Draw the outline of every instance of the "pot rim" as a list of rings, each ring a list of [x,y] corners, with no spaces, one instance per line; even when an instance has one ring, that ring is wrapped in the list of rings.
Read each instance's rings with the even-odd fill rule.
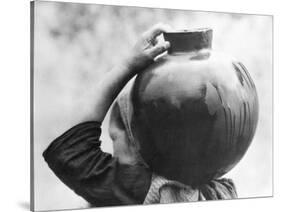
[[[192,33],[203,32],[212,31],[212,29],[208,27],[201,27],[203,28],[198,28],[186,29],[182,29],[170,31],[165,32],[163,33],[170,34],[187,34]]]

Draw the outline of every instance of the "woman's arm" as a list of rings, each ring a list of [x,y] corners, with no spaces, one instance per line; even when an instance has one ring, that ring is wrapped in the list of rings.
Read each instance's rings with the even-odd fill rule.
[[[169,29],[168,25],[161,24],[157,24],[143,34],[139,40],[131,51],[129,56],[125,59],[110,72],[106,73],[102,80],[96,85],[95,92],[95,96],[92,103],[88,107],[87,119],[82,120],[87,121],[93,120],[98,122],[102,122],[112,103],[115,99],[122,89],[131,78],[146,68],[154,62],[154,58],[166,51],[170,46],[169,42],[158,42],[157,37],[161,34]]]
[[[169,48],[169,43],[158,43],[156,37],[168,28],[164,25],[160,24],[153,27],[143,35],[132,51],[129,57],[125,60],[113,70],[105,75],[104,77],[96,87],[92,102],[89,106],[87,117],[83,122],[73,127],[54,140],[43,153],[44,158],[50,167],[59,179],[75,192],[90,203],[96,206],[139,204],[143,203],[146,194],[150,186],[151,172],[148,167],[141,164],[135,164],[133,165],[120,163],[119,160],[108,153],[103,152],[100,147],[101,143],[100,138],[101,130],[100,126],[111,104],[128,81],[135,75],[148,66],[153,62],[155,57],[164,52]]]

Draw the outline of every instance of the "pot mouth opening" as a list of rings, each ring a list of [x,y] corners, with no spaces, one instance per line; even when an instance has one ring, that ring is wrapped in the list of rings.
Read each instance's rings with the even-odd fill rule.
[[[169,54],[182,52],[181,53],[204,49],[211,49],[212,45],[212,37],[213,31],[212,29],[207,27],[202,27],[204,28],[187,29],[179,30],[168,32],[164,32],[163,35],[165,41],[169,41],[171,45],[168,51]]]

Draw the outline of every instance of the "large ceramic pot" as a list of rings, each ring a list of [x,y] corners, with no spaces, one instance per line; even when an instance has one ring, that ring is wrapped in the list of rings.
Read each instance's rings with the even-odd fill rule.
[[[258,99],[254,83],[244,65],[231,57],[211,50],[212,36],[212,29],[195,29],[197,30],[164,33],[164,39],[170,41],[171,47],[167,55],[160,58],[150,67],[137,76],[133,86],[131,95],[134,112],[130,123],[133,134],[140,144],[140,152],[145,161],[155,172],[172,180],[176,180],[189,185],[197,185],[207,182],[211,179],[221,177],[236,165],[246,152],[253,138],[256,129],[258,118]]]

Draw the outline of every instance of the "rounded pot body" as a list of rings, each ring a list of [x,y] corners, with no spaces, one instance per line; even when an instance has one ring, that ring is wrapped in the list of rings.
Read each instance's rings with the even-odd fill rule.
[[[190,51],[172,53],[160,58],[154,64],[137,76],[132,88],[132,96],[133,114],[130,123],[133,135],[140,145],[140,152],[143,158],[153,171],[169,179],[192,185],[201,184],[223,175],[236,165],[248,149],[254,135],[258,119],[258,100],[255,85],[244,65],[231,57],[213,51],[208,48],[203,48]]]

